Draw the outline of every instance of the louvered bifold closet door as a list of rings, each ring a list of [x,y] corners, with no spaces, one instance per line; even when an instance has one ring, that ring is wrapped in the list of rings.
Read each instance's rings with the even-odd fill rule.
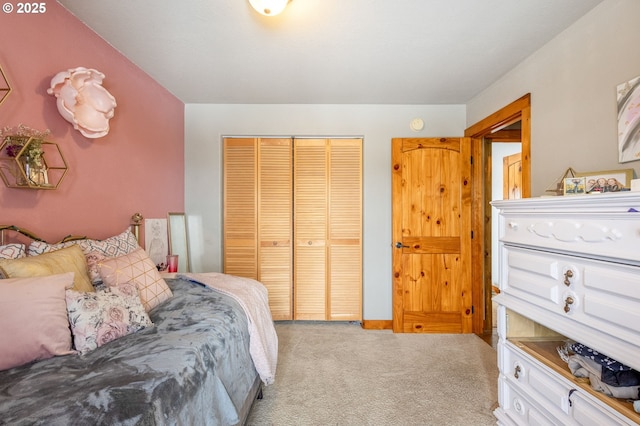
[[[258,229],[259,241],[258,264],[258,279],[268,288],[271,313],[274,320],[289,320],[293,319],[292,253],[293,249],[292,234],[292,205],[293,195],[292,172],[292,139],[260,138],[258,146],[259,151],[258,172]]]
[[[325,320],[327,307],[327,279],[326,250],[327,228],[327,199],[328,193],[327,180],[328,160],[326,139],[294,139],[294,236],[295,240],[294,257],[294,320]]]
[[[225,273],[254,279],[258,279],[257,256],[257,182],[256,141],[252,138],[224,138],[223,169],[224,174],[223,183],[223,222],[223,269]]]
[[[295,138],[294,143],[294,237],[295,241],[294,258],[294,319],[305,320],[360,320],[362,316],[361,241],[361,139],[301,139]]]
[[[292,140],[288,138],[224,138],[224,233],[224,273],[256,279],[264,284],[269,294],[269,306],[274,320],[291,320],[293,314],[292,279]]]
[[[328,252],[330,276],[330,320],[362,320],[362,313],[362,160],[362,139],[335,139],[330,141],[330,155],[329,180],[330,184],[329,215],[329,239]]]

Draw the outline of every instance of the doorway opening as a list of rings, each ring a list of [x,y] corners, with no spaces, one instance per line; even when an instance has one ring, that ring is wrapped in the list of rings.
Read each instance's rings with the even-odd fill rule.
[[[482,315],[474,315],[474,332],[492,342],[494,333],[493,324],[492,296],[498,289],[492,273],[493,266],[492,246],[493,236],[498,230],[492,223],[492,207],[490,203],[495,195],[492,187],[494,174],[492,170],[496,168],[492,163],[494,145],[507,143],[520,142],[520,164],[517,169],[520,175],[519,188],[508,189],[523,198],[531,197],[530,128],[530,93],[522,97],[466,129],[465,136],[472,138],[472,157],[482,161],[475,162],[472,179],[474,183],[473,198],[472,226],[475,234],[473,252],[473,288],[474,306],[478,306]]]
[[[485,157],[491,172],[485,187],[488,201],[510,199],[517,199],[522,197],[522,157],[521,134],[521,122],[517,121],[501,131],[484,138]],[[488,302],[491,308],[491,327],[489,331],[489,322],[485,323],[484,337],[494,348],[497,343],[497,314],[496,305],[492,299],[499,291],[498,283],[499,271],[497,257],[491,254],[498,253],[498,230],[499,230],[497,209],[489,204],[490,212],[486,215],[490,219],[485,230],[486,234],[490,237],[490,246],[485,264],[488,272],[485,276],[485,285],[491,288],[491,298]]]

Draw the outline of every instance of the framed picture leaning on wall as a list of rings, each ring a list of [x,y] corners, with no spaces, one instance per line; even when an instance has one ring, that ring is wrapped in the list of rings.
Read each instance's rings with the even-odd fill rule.
[[[169,253],[167,219],[161,218],[156,219],[145,219],[144,229],[145,231],[145,249],[147,253],[156,266],[160,267],[165,265],[166,257]]]
[[[584,177],[586,181],[586,193],[595,193],[616,192],[629,190],[634,171],[633,169],[623,169],[619,170],[614,170],[591,172],[577,172],[576,177]]]

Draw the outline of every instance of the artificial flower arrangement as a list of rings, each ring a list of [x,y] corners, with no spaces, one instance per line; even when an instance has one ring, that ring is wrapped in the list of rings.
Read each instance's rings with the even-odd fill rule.
[[[39,187],[49,187],[47,168],[44,158],[44,151],[43,144],[45,140],[50,134],[50,130],[40,131],[21,124],[15,127],[6,127],[0,130],[0,148],[5,152],[0,152],[0,156],[15,162],[7,164],[15,164],[7,170],[15,182],[18,186]],[[3,175],[3,179],[7,184],[7,177]]]
[[[5,148],[7,156],[15,158],[19,155],[27,160],[30,165],[41,165],[43,153],[42,143],[50,134],[50,130],[40,131],[21,124],[15,127],[6,127],[0,130],[0,141],[6,141]],[[25,145],[31,138],[31,141],[25,150]]]

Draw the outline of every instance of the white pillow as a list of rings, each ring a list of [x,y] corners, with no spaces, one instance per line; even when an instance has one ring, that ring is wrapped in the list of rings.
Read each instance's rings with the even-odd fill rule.
[[[12,244],[0,245],[0,259],[15,259],[24,257],[26,254],[26,248],[24,244],[14,243],[10,243]]]

